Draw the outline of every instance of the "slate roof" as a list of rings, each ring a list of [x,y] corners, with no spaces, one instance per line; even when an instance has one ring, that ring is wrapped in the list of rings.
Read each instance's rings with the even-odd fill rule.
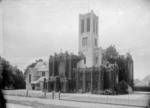
[[[48,71],[48,62],[44,62],[40,69],[38,69],[39,73],[41,71]]]
[[[43,66],[44,62],[38,62],[35,66],[34,68],[38,70],[39,69]]]
[[[34,76],[39,76],[37,70],[38,69],[33,68],[29,68],[29,70],[32,74],[33,73]]]

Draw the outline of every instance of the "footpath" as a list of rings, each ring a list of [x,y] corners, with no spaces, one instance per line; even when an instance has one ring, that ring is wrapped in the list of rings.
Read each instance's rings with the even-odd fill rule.
[[[111,95],[112,96],[104,95],[85,94],[72,94],[62,93],[59,98],[59,93],[55,93],[54,98],[53,100],[52,97],[52,93],[48,93],[46,94],[46,98],[44,97],[44,93],[40,91],[28,91],[28,96],[26,95],[26,91],[21,91],[17,90],[19,91],[5,91],[5,96],[9,103],[15,103],[25,105],[33,106],[37,108],[94,108],[92,107],[97,108],[101,107],[104,108],[110,106],[114,106],[114,108],[130,108],[128,107],[135,108],[148,108],[148,104],[150,103],[149,96],[150,96],[149,94],[141,93],[143,94],[135,93],[137,94],[119,95],[115,96]],[[51,106],[53,107],[50,107]]]

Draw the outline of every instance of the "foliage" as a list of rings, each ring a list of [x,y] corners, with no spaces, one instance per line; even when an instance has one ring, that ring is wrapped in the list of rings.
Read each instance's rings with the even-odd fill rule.
[[[116,93],[116,91],[112,89],[105,89],[104,92],[105,95],[115,95]]]
[[[25,79],[23,74],[19,69],[15,69],[13,76],[14,81],[15,83],[13,85],[14,89],[24,89],[25,87]]]
[[[1,76],[2,74],[2,85],[1,85],[4,90],[5,87],[9,87],[13,85],[14,83],[13,75],[12,71],[12,67],[9,63],[9,62],[2,58],[2,68],[3,68],[2,72]]]
[[[2,78],[2,59],[0,55],[0,84],[1,86]]]
[[[39,60],[34,60],[36,61],[27,66],[27,68],[25,69],[24,76],[26,74],[29,68],[34,68],[35,66],[38,62],[42,62],[44,60],[41,59],[37,59]]]
[[[115,86],[115,92],[116,90],[117,94],[127,94],[128,92],[128,85],[124,80],[120,82]]]
[[[119,81],[125,80],[126,79],[125,76],[126,76],[125,69],[125,57],[122,55],[120,55],[114,45],[113,46],[111,45],[106,49],[105,56],[108,62],[109,61],[111,63],[117,63],[119,68]]]
[[[105,69],[104,74],[104,89],[108,89],[109,87],[109,71],[108,73]]]
[[[23,74],[18,68],[14,67],[6,60],[1,57],[0,56],[1,62],[1,66],[0,70],[1,68],[1,74],[0,72],[1,78],[1,88],[6,89],[4,88],[9,88],[13,89],[11,88],[18,89],[25,88],[25,83]]]
[[[60,77],[58,75],[56,78],[56,90],[57,92],[61,90],[61,88]]]
[[[111,44],[106,50],[105,55],[106,58],[110,63],[113,59],[114,58],[118,56],[118,53],[115,47],[115,45],[112,46]]]
[[[125,72],[125,60],[124,56],[122,56],[120,55],[116,60],[117,63],[119,68],[119,81],[125,80],[126,78],[125,77],[127,76]]]

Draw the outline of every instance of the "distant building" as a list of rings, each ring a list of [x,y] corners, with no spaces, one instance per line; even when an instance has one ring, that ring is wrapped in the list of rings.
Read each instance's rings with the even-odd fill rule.
[[[49,74],[48,69],[48,63],[41,61],[42,62],[38,62],[35,66],[34,68],[29,68],[26,73],[25,75],[26,77],[26,89],[31,90],[43,90],[43,83],[44,79],[48,79]]]
[[[138,87],[144,87],[149,86],[149,84],[143,81],[139,81],[133,86]]]
[[[142,81],[149,85],[150,87],[150,75],[149,75],[145,77]]]

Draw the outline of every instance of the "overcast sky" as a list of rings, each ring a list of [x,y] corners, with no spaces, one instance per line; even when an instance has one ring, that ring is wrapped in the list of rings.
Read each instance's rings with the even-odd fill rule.
[[[2,22],[0,27],[1,29],[0,34],[1,55],[6,59],[13,65],[18,67],[19,69],[23,70],[31,63],[36,59],[41,58],[48,61],[49,55],[54,55],[54,51],[55,52],[59,53],[62,48],[62,52],[68,51],[69,53],[73,52],[74,54],[78,54],[78,34],[79,24],[78,26],[79,18],[79,13],[83,14],[88,12],[89,10],[93,10],[96,15],[99,16],[99,45],[104,49],[111,45],[115,45],[117,49],[120,54],[126,54],[129,50],[132,55],[134,62],[134,77],[141,79],[150,73],[150,0],[88,0],[70,0],[4,0],[0,6],[2,11],[0,13],[2,17],[0,19]]]

